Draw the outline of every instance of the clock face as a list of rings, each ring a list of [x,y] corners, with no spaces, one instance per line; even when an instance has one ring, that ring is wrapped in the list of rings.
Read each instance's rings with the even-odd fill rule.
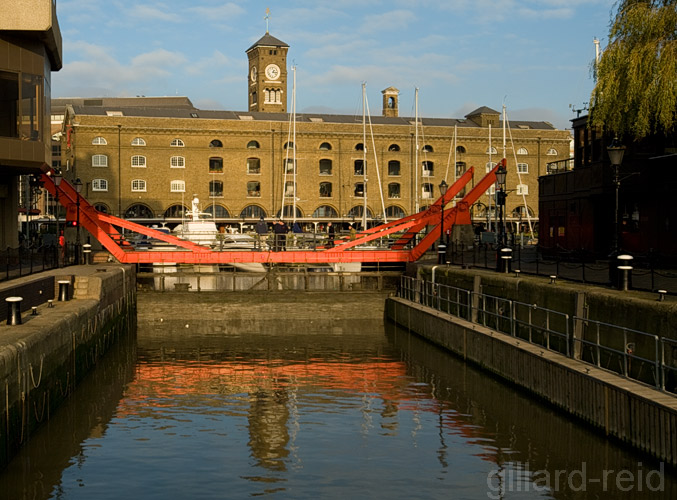
[[[254,66],[251,70],[250,77],[252,82],[256,82],[257,78],[257,68],[255,67]]]
[[[280,74],[280,70],[278,66],[274,64],[271,64],[266,67],[265,73],[267,77],[271,80],[275,80],[279,78]]]

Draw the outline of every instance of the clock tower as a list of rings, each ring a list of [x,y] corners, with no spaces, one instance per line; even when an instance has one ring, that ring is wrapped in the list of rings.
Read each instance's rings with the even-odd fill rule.
[[[249,59],[247,80],[248,88],[248,111],[287,113],[287,76],[286,59],[289,46],[266,32],[264,36],[251,46],[246,52]]]

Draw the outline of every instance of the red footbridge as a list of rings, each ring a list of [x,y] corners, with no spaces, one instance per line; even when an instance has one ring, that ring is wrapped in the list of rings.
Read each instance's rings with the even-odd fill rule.
[[[174,236],[162,231],[100,212],[76,192],[75,188],[64,179],[57,188],[53,180],[53,172],[41,175],[45,187],[55,198],[58,190],[58,200],[67,209],[67,220],[76,220],[79,196],[79,222],[119,263],[144,264],[150,263],[205,264],[272,263],[309,264],[365,262],[396,263],[416,262],[440,238],[442,207],[450,203],[473,178],[474,170],[472,166],[448,188],[447,192],[426,209],[418,213],[362,231],[353,239],[346,238],[336,239],[334,246],[319,246],[314,249],[291,249],[285,252],[212,249]],[[470,208],[496,181],[495,171],[506,161],[502,161],[482,178],[453,208],[445,209],[443,227],[449,229],[456,225],[471,225]],[[125,234],[130,232],[167,243],[166,249],[155,251],[137,248]],[[359,247],[367,246],[373,248],[373,242],[384,238],[391,242],[388,248],[365,249]]]

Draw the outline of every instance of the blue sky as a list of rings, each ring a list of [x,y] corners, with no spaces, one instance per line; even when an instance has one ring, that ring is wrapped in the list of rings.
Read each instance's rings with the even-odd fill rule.
[[[589,72],[595,53],[593,38],[598,38],[605,47],[614,0],[336,0],[241,1],[203,0],[130,1],[126,0],[57,0],[57,12],[63,38],[64,68],[53,75],[52,97],[62,97],[186,95],[198,108],[242,111],[247,109],[247,48],[266,33],[265,10],[270,7],[269,33],[290,45],[287,66],[297,65],[297,112],[361,114],[361,83],[366,82],[371,115],[381,114],[381,90],[393,85],[400,90],[400,116],[414,116],[414,88],[419,87],[419,115],[428,117],[459,118],[481,105],[500,111],[504,103],[510,120],[545,120],[560,128],[569,128],[574,109],[587,103],[594,83]]]

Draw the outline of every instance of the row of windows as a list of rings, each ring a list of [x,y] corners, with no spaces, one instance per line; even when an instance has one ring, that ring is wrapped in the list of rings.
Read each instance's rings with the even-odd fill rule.
[[[223,157],[211,157],[209,161],[209,173],[223,173]],[[248,174],[261,174],[260,158],[248,158],[246,164]],[[319,164],[319,175],[333,175],[333,162],[329,159],[320,159]],[[401,176],[401,163],[397,160],[390,160],[388,164],[388,176]],[[434,175],[434,161],[422,161],[422,177],[429,177]],[[92,155],[92,167],[108,167],[107,155]],[[141,155],[133,155],[131,159],[131,167],[145,168],[147,164],[146,157]],[[179,156],[171,156],[170,161],[170,168],[186,168],[185,157]],[[364,175],[365,160],[359,159],[354,161],[354,175]],[[462,175],[466,170],[466,162],[456,162],[456,177]],[[528,163],[517,163],[517,172],[521,174],[528,174]],[[294,173],[294,160],[287,159],[285,171],[289,173]],[[494,162],[488,162],[485,167],[487,174],[498,164]]]
[[[131,206],[124,211],[124,217],[133,219],[154,218],[155,216],[151,208],[146,205],[138,203]],[[238,218],[250,218],[269,217],[264,208],[257,205],[247,205],[240,213]],[[334,207],[327,205],[321,205],[314,210],[311,217],[316,218],[340,218],[339,213]],[[160,217],[167,218],[183,218],[189,209],[181,204],[171,205]],[[212,214],[217,218],[231,218],[229,211],[221,205],[211,203],[204,208],[204,212]],[[406,216],[405,211],[400,206],[392,205],[386,208],[386,217],[390,219],[398,219]],[[347,212],[344,217],[361,218],[365,208],[361,205],[356,205]],[[94,207],[102,213],[110,213],[109,207],[102,203],[97,203]],[[284,217],[291,217],[294,212],[292,205],[284,205]],[[302,211],[296,206],[296,217],[304,217]],[[366,214],[368,218],[374,218],[372,210],[367,208]],[[276,215],[281,216],[281,210]]]
[[[107,140],[101,136],[97,136],[92,140],[92,144],[97,145],[107,145]],[[146,146],[146,142],[143,138],[137,137],[132,140],[131,146]],[[184,147],[185,145],[181,139],[176,138],[170,142],[170,146],[175,147]],[[333,149],[332,145],[328,142],[324,142],[319,145],[319,150],[328,151]],[[209,147],[218,148],[224,147],[222,141],[215,139],[210,142]],[[248,142],[247,149],[259,149],[260,145],[258,141],[253,140]],[[399,144],[391,144],[388,148],[388,152],[397,152],[401,150]],[[420,149],[424,153],[433,153],[435,149],[430,145],[425,145]],[[486,154],[497,155],[499,150],[492,146],[487,148]],[[522,146],[516,153],[518,155],[529,155],[528,150]],[[555,156],[559,153],[555,148],[549,148],[545,154]],[[467,149],[463,146],[456,146],[456,152],[460,154],[465,154]],[[357,151],[364,151],[365,148],[363,143],[357,143],[354,149]],[[284,144],[284,149],[294,149],[295,146],[293,142],[288,142]]]
[[[223,197],[224,182],[220,181],[209,181],[209,188],[210,196],[215,197]],[[248,181],[246,187],[247,197],[261,197],[261,184],[257,181]],[[319,196],[323,198],[331,198],[333,195],[333,184],[330,182],[323,182],[319,184]],[[389,183],[387,187],[388,198],[395,199],[401,198],[401,187],[399,183]],[[147,192],[147,182],[142,179],[135,179],[131,181],[131,190],[134,192]],[[108,181],[105,179],[93,179],[92,184],[93,191],[100,192],[108,191]],[[170,192],[186,192],[185,180],[172,180],[170,183]],[[353,195],[356,197],[364,197],[364,184],[360,182],[354,184],[353,189]],[[425,183],[422,188],[423,198],[432,198],[433,190],[433,184],[429,183]],[[285,183],[285,196],[290,197],[295,195],[295,184],[292,180]]]

